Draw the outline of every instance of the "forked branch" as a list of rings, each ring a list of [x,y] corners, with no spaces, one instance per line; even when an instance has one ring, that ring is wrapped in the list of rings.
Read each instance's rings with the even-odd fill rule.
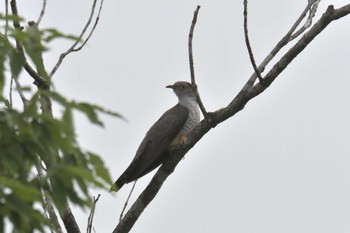
[[[90,15],[84,27],[76,41],[73,43],[69,49],[60,55],[58,60],[56,64],[53,68],[49,75],[49,78],[53,78],[52,77],[56,72],[62,63],[65,57],[71,53],[76,52],[82,49],[88,41],[93,33],[98,23],[103,5],[104,0],[101,0],[100,3],[99,9],[97,15],[96,19],[95,17],[95,22],[89,34],[80,47],[79,44],[83,39],[83,38],[87,31],[91,23],[96,10],[97,2],[97,0],[94,0],[91,9]]]
[[[295,31],[302,21],[306,16],[308,11],[311,9],[314,4],[318,4],[319,0],[310,0],[309,2],[301,14],[293,25],[283,38],[282,38],[265,58],[261,64],[257,67],[259,71],[264,70],[267,65],[268,65],[281,49],[291,41],[290,39]],[[254,72],[246,83],[241,90],[241,92],[244,92],[254,85],[255,82],[257,77],[256,72]]]

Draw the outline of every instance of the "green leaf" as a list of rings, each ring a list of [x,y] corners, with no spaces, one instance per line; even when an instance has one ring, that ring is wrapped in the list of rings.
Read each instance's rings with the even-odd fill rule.
[[[70,174],[73,177],[80,178],[80,179],[88,181],[94,184],[99,187],[103,187],[103,186],[100,182],[95,179],[93,175],[89,172],[89,170],[79,167],[75,166],[66,166],[63,168],[63,172],[66,172],[66,174]]]
[[[93,165],[96,171],[96,175],[101,178],[110,185],[111,183],[112,185],[112,179],[107,168],[104,163],[102,159],[97,155],[93,153],[89,152],[88,151],[89,158],[90,156],[90,161]]]
[[[0,184],[12,190],[13,194],[19,198],[24,201],[35,201],[40,200],[41,196],[41,193],[37,189],[32,187],[29,185],[25,185],[25,184],[14,179],[4,177],[0,177]]]
[[[75,142],[74,124],[73,121],[72,111],[71,107],[66,107],[66,109],[64,111],[62,118],[62,120],[67,127],[67,130],[65,130],[65,135],[68,141]]]
[[[52,28],[48,28],[50,29],[45,29],[41,31],[44,33],[43,40],[47,43],[51,42],[53,39],[57,39],[61,38],[65,39],[72,40],[76,41],[79,40],[79,37],[77,36],[65,34],[61,32],[56,29]]]
[[[44,218],[44,216],[37,210],[33,208],[33,203],[29,202],[25,202],[19,199],[12,195],[8,195],[6,198],[6,205],[4,205],[7,211],[4,211],[7,215],[14,228],[12,232],[20,232],[18,233],[27,232],[32,232],[35,228],[41,232],[45,232],[43,230],[43,225],[49,224],[48,220]]]
[[[52,193],[51,191],[52,198],[58,210],[61,214],[64,213],[65,208],[67,199],[67,188],[62,182],[60,179],[53,179],[52,182]]]
[[[10,54],[10,66],[12,75],[16,78],[17,78],[22,69],[23,66],[25,62],[25,59],[22,53],[19,53],[16,49],[12,49],[11,53]]]
[[[109,110],[105,109],[102,107],[95,104],[92,104],[84,102],[70,101],[68,100],[60,94],[56,92],[52,92],[48,94],[56,101],[65,107],[70,107],[77,110],[86,115],[91,122],[97,124],[101,126],[103,126],[103,125],[102,121],[98,118],[98,112],[100,112],[111,116],[120,118],[124,120],[126,120],[122,115],[116,112]]]
[[[100,120],[96,111],[96,109],[94,106],[87,103],[78,103],[72,102],[73,107],[78,110],[85,114],[92,123],[99,125],[103,127],[103,124],[101,120]]]
[[[38,74],[45,78],[47,78],[47,73],[44,67],[43,60],[42,56],[43,52],[47,51],[47,48],[42,44],[41,37],[42,32],[37,28],[36,24],[32,23],[34,24],[30,24],[27,30],[12,30],[9,32],[9,36],[15,38],[17,42],[21,44],[29,58],[32,60],[36,67]]]
[[[23,18],[17,15],[9,15],[11,14],[6,15],[0,14],[0,20],[3,20],[16,21],[20,22],[24,20]]]

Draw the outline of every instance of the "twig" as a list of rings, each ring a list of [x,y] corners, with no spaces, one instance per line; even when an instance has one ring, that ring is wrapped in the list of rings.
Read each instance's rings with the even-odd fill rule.
[[[253,53],[251,47],[248,34],[248,22],[247,24],[248,18],[248,12],[247,7],[248,3],[246,2],[249,0],[245,0],[243,1],[244,5],[244,13],[243,11],[244,19],[244,33],[246,45],[249,55],[250,60],[256,75],[261,83],[263,83],[263,79],[261,75],[260,70],[257,68]]]
[[[91,210],[88,218],[87,233],[91,233],[92,229],[92,225],[95,211],[96,205],[100,197],[100,195],[99,193],[96,199],[94,196],[93,201],[93,202]]]
[[[134,189],[136,185],[137,180],[135,181],[134,182],[132,188],[130,191],[130,192],[127,198],[122,210],[120,215],[119,222],[122,220],[125,210],[128,204],[129,198],[130,200],[131,194],[132,194]]]
[[[47,2],[47,0],[43,0],[43,2],[40,14],[38,19],[36,23],[38,25],[39,25],[45,13]]]
[[[191,26],[190,29],[188,41],[189,61],[191,77],[191,80],[192,86],[195,92],[197,100],[197,102],[201,110],[204,117],[206,118],[208,114],[204,106],[200,97],[195,79],[194,63],[193,58],[193,52],[192,45],[194,29],[197,21],[197,17],[200,9],[200,5],[198,5],[194,13]]]
[[[13,85],[13,81],[14,77],[12,75],[11,77],[10,85],[9,96],[9,100],[11,108],[12,108],[13,104],[12,97]]]
[[[90,15],[87,22],[84,27],[79,36],[77,39],[68,50],[60,55],[58,60],[56,64],[53,68],[49,75],[49,78],[53,78],[52,77],[56,72],[62,63],[65,57],[69,54],[79,50],[75,50],[77,46],[80,42],[85,34],[87,30],[90,25],[95,12],[97,0],[93,0],[93,2]],[[101,3],[99,12],[101,11],[103,0],[101,0]],[[94,30],[95,26],[94,28],[91,30]],[[81,49],[80,47],[79,51]],[[98,22],[98,19],[97,20]],[[89,36],[90,38],[90,35]]]
[[[53,201],[51,197],[49,192],[43,188],[42,189],[43,196],[44,202],[44,208],[47,212],[49,216],[49,219],[51,223],[54,228],[54,232],[63,233],[63,231],[58,220],[57,216],[55,212]],[[44,174],[43,170],[41,166],[41,160],[39,156],[38,155],[38,160],[35,166],[38,174],[38,179],[40,180],[44,179]]]
[[[15,82],[17,91],[21,99],[23,104],[26,105],[28,102],[27,98],[25,97],[23,92],[22,89],[22,88],[18,80],[18,77],[16,77],[12,76],[11,79],[11,84],[12,86],[12,81],[14,78]],[[11,86],[11,90],[12,92],[12,88]],[[12,106],[12,102],[11,100],[11,104]]]
[[[89,34],[82,44],[82,45],[75,49],[72,50],[75,52],[76,52],[82,49],[89,40],[92,35],[94,32],[99,21],[100,16],[102,9],[104,1],[105,0],[101,0],[98,13],[96,18],[95,21],[95,22]]]
[[[304,31],[312,25],[312,20],[315,15],[319,4],[321,0],[315,0],[317,1],[309,0],[309,2],[314,2],[312,6],[309,10],[309,15],[306,21],[302,27],[297,31],[290,36],[289,41],[291,41],[293,40],[303,33],[304,33]]]
[[[8,21],[8,16],[7,18],[8,14],[8,0],[5,0],[5,17],[6,15],[5,24],[5,32],[4,34],[7,39],[8,29],[8,24],[9,26]]]
[[[301,22],[305,17],[307,13],[312,6],[317,0],[311,0],[313,1],[309,1],[308,5],[305,8],[299,17],[288,32],[287,33],[276,45],[268,55],[258,67],[258,70],[263,70],[281,49],[288,43],[291,36],[296,29],[300,24]],[[257,77],[256,73],[254,72],[241,90],[240,93],[242,93],[246,91],[252,86],[253,86]]]

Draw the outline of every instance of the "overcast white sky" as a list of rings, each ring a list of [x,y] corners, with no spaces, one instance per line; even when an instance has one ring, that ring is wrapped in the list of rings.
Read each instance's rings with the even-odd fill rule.
[[[309,233],[350,232],[350,149],[349,145],[350,117],[349,101],[350,97],[349,55],[350,51],[350,16],[331,24],[279,77],[269,89],[249,103],[242,112],[210,131],[186,156],[166,182],[158,195],[142,215],[131,232],[138,233],[204,233],[221,232],[260,233]],[[252,72],[244,42],[243,29],[243,1],[136,0],[130,1],[106,0],[97,30],[83,51],[67,57],[54,79],[57,90],[71,98],[96,103],[121,113],[128,119],[128,123],[115,118],[105,117],[106,128],[102,129],[89,125],[86,119],[78,114],[76,120],[80,144],[85,148],[99,153],[109,166],[112,176],[116,179],[130,163],[145,133],[164,111],[173,106],[177,100],[174,94],[164,87],[178,80],[189,80],[187,45],[188,33],[193,14],[197,4],[202,6],[195,31],[194,48],[196,76],[203,102],[210,112],[226,106],[242,87]],[[249,27],[252,47],[258,64],[263,59],[294,22],[308,1],[295,1],[255,0],[249,2]],[[41,27],[55,27],[64,32],[78,34],[89,14],[91,1],[65,0],[50,0]],[[131,185],[127,185],[116,195],[93,190],[94,195],[102,194],[95,214],[95,229],[97,233],[111,232],[114,228]],[[19,11],[29,20],[36,20],[40,10],[41,0],[18,1]],[[47,67],[52,67],[58,56],[69,45],[57,40],[53,45],[45,60]],[[317,19],[330,3],[338,7],[348,3],[344,0],[330,0],[320,3]],[[139,194],[151,179],[151,174],[138,181],[133,199]],[[75,211],[82,230],[86,227],[88,212]]]

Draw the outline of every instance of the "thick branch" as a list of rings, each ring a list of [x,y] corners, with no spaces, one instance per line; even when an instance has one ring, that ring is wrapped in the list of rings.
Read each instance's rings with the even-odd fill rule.
[[[129,232],[130,230],[146,207],[153,199],[163,184],[166,179],[174,170],[176,166],[186,153],[212,128],[216,125],[235,115],[238,112],[243,109],[247,102],[264,91],[269,86],[264,86],[259,83],[250,91],[247,90],[243,92],[241,91],[236,97],[228,106],[213,113],[210,121],[207,119],[202,120],[194,130],[189,134],[185,144],[171,155],[168,158],[155,174],[151,181],[132,206],[123,219],[114,230],[113,233]],[[334,11],[333,6],[329,6],[327,10],[320,19],[286,54],[275,65],[268,73],[265,78],[269,85],[273,82],[276,78],[311,41],[319,34],[333,21],[350,14],[350,4]]]
[[[80,231],[79,226],[78,226],[74,216],[71,211],[70,207],[69,206],[67,202],[66,207],[63,217],[62,215],[61,218],[62,219],[64,224],[67,231],[67,233],[80,233]]]

